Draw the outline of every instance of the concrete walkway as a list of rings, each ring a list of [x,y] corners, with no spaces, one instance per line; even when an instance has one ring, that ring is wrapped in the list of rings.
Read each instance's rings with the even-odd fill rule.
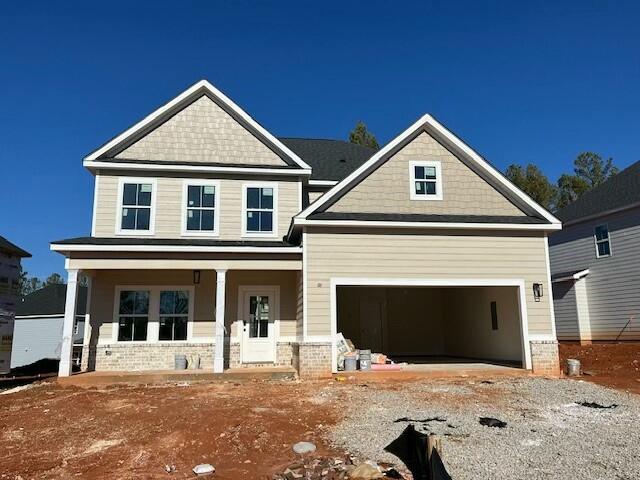
[[[400,380],[438,378],[480,378],[503,377],[520,377],[533,375],[531,371],[521,368],[498,365],[486,363],[432,363],[410,364],[400,364],[402,370],[392,371],[370,371],[340,372],[335,376],[354,376],[359,379],[370,381],[383,380]]]

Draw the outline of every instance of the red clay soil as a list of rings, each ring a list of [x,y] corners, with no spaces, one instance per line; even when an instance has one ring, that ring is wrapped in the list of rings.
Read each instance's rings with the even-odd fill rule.
[[[571,358],[580,360],[583,373],[582,379],[621,390],[640,394],[640,343],[627,343],[615,343],[584,345],[565,343],[560,343],[560,353],[561,365],[565,368],[567,359]]]
[[[317,455],[339,454],[322,443],[322,429],[336,421],[336,409],[313,399],[319,383],[263,382],[209,384],[149,386],[120,386],[103,389],[61,385],[51,382],[27,390],[0,396],[0,444],[2,448],[0,479],[30,478],[47,479],[59,478],[116,479],[175,479],[194,478],[191,468],[200,463],[212,463],[216,469],[215,479],[267,479],[297,459],[291,445],[302,440],[313,441],[318,447]],[[174,465],[177,470],[169,475],[164,471],[165,465]]]

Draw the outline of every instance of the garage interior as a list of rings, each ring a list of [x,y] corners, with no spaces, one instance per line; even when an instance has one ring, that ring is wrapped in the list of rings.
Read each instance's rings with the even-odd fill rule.
[[[373,352],[385,354],[396,363],[422,364],[449,363],[483,363],[523,368],[522,335],[517,286],[489,287],[425,287],[337,286],[337,331],[352,341],[356,349],[369,349]]]

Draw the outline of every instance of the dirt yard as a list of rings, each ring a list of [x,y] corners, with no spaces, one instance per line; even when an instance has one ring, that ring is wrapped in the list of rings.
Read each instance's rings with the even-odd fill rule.
[[[456,379],[378,382],[346,377],[343,381],[294,381],[144,386],[116,386],[108,388],[80,388],[47,382],[19,392],[0,395],[0,444],[2,448],[0,479],[174,479],[195,478],[190,468],[200,463],[212,463],[216,468],[214,479],[267,479],[299,460],[292,450],[292,444],[305,439],[318,445],[317,457],[355,455],[361,460],[391,461],[406,475],[402,465],[382,449],[410,423],[401,419],[407,416],[420,431],[438,433],[443,439],[445,465],[455,480],[483,478],[514,478],[632,479],[640,468],[640,459],[635,453],[640,442],[640,396],[612,390],[582,381],[526,378]],[[508,422],[505,429],[480,426],[479,416],[495,417]],[[579,402],[596,402],[614,408],[601,410],[583,406]],[[165,465],[176,467],[172,473],[165,473]]]
[[[315,403],[311,399],[312,383],[260,382],[132,387],[120,386],[107,389],[63,387],[51,381],[27,390],[0,396],[0,444],[2,448],[0,479],[65,479],[72,478],[109,479],[170,479],[193,478],[192,467],[201,463],[211,463],[218,469],[215,478],[228,480],[266,478],[295,460],[291,444],[303,440],[315,442],[320,455],[329,453],[322,436],[324,430],[336,420],[336,408]],[[164,471],[165,465],[175,466],[175,472],[169,475]]]
[[[640,343],[630,343],[581,345],[568,343],[560,343],[560,350],[561,364],[565,366],[566,359],[571,358],[580,360],[582,369],[586,374],[581,378],[603,385],[640,394]]]

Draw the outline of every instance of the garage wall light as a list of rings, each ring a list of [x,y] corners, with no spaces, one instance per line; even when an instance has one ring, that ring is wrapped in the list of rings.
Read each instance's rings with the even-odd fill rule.
[[[539,302],[541,297],[543,297],[543,284],[539,283],[534,283],[533,286],[533,290],[534,298],[536,302]]]
[[[199,270],[194,270],[193,273],[193,283],[195,284],[199,284],[200,282],[200,277],[201,271]]]

